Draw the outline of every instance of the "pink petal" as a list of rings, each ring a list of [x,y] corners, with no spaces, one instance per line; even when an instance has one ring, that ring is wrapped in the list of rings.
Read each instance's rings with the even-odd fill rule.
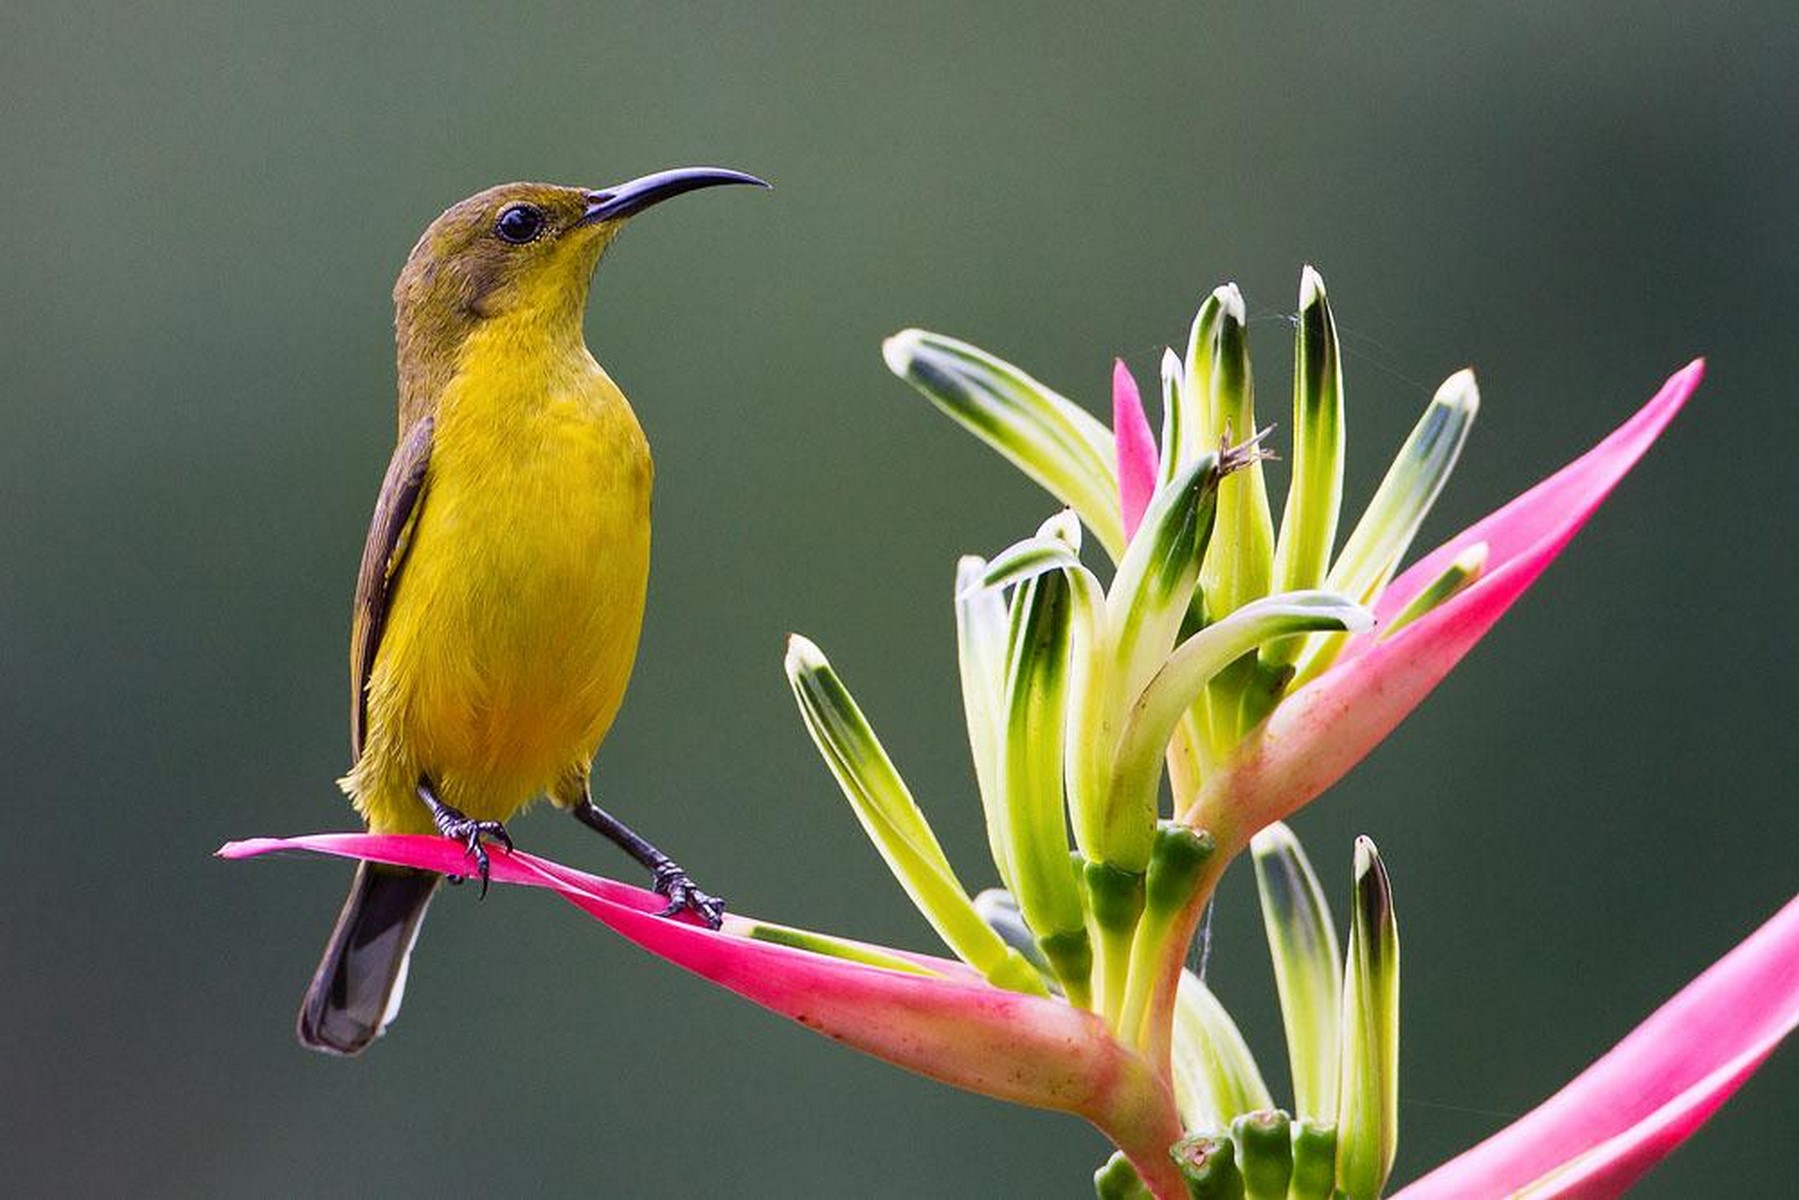
[[[1695,1131],[1799,1023],[1799,898],[1793,899],[1768,922],[1680,992],[1601,1059],[1530,1114],[1403,1190],[1394,1200],[1420,1200],[1505,1194],[1534,1184],[1530,1196],[1595,1198],[1617,1196]]]
[[[302,851],[422,868],[456,876],[468,873],[471,865],[459,843],[429,835],[321,834],[288,838],[261,838],[229,842],[218,851],[218,856],[232,861],[274,853]],[[661,895],[518,851],[491,856],[491,881],[548,889],[572,900],[579,896],[659,916],[667,901]],[[983,983],[981,975],[960,961],[833,936],[836,940],[881,954],[902,958],[936,975],[963,982]],[[728,913],[723,933],[747,939],[749,930],[762,922]],[[694,914],[684,913],[676,920],[703,930]],[[758,941],[756,945],[775,945]]]
[[[1780,1039],[1775,1037],[1762,1046],[1742,1054],[1679,1095],[1638,1125],[1599,1144],[1573,1161],[1532,1182],[1523,1194],[1534,1200],[1604,1200],[1621,1195],[1696,1130],[1759,1067]]]
[[[342,833],[282,838],[258,838],[226,843],[217,853],[222,859],[237,860],[275,853],[303,851],[425,869],[456,876],[468,875],[472,866],[462,846],[453,840],[429,835],[394,835]],[[520,852],[500,852],[491,854],[491,881],[561,890],[577,890],[646,912],[658,912],[667,902],[654,893],[590,875]]]
[[[1564,545],[1662,432],[1697,387],[1704,373],[1704,360],[1696,360],[1669,379],[1655,397],[1587,454],[1456,536],[1397,576],[1376,603],[1376,616],[1382,621],[1400,611],[1417,593],[1443,573],[1455,557],[1472,544],[1485,541],[1490,547],[1490,562],[1503,562],[1526,551],[1547,537],[1560,536]]]
[[[1378,620],[1390,618],[1470,544],[1483,541],[1489,546],[1488,568],[1474,584],[1388,638],[1379,629],[1351,640],[1336,665],[1281,703],[1225,770],[1214,774],[1183,819],[1237,829],[1245,837],[1315,798],[1370,752],[1438,683],[1539,576],[1670,421],[1699,382],[1704,365],[1697,360],[1668,381],[1654,399],[1593,450],[1429,554],[1395,580],[1375,605]]]
[[[1153,494],[1159,466],[1156,443],[1144,410],[1138,387],[1122,359],[1115,359],[1113,375],[1113,423],[1123,524],[1127,539],[1134,534]]]
[[[548,888],[646,950],[817,1031],[891,1063],[955,1086],[1027,1105],[1075,1113],[1093,1122],[1146,1169],[1165,1173],[1165,1148],[1181,1135],[1170,1094],[1141,1058],[1112,1040],[1101,1018],[1066,1004],[993,988],[961,964],[909,953],[905,957],[939,974],[917,975],[835,958],[744,936],[753,920],[731,916],[721,931],[656,915],[666,902],[658,895],[591,875],[521,852],[493,851],[490,878],[496,882]],[[219,850],[221,857],[237,859],[286,850],[303,850],[461,874],[470,869],[461,845],[433,836],[338,834],[231,842]]]

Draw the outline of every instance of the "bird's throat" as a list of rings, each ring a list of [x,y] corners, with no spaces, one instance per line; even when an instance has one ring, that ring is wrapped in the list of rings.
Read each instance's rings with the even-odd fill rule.
[[[400,324],[397,339],[399,390],[399,428],[402,434],[422,417],[437,413],[459,378],[476,375],[522,400],[553,392],[591,368],[594,362],[584,342],[583,323],[586,288],[577,296],[557,297],[558,303],[514,309],[489,316],[455,315]]]

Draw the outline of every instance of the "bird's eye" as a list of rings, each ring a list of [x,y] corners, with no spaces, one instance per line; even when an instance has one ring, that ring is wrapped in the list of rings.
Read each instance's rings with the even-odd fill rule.
[[[540,235],[546,223],[545,214],[538,208],[529,204],[516,204],[505,209],[499,216],[495,225],[495,234],[502,240],[515,245],[529,243]]]

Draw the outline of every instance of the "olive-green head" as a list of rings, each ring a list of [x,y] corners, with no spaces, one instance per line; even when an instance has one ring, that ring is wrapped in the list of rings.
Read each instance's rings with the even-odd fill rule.
[[[677,168],[599,190],[528,182],[497,185],[457,203],[432,222],[415,245],[395,285],[394,296],[403,408],[445,384],[461,343],[478,324],[498,318],[522,318],[524,327],[540,327],[546,336],[578,336],[592,272],[607,246],[630,217],[659,202],[696,189],[725,184],[769,185],[752,175],[720,168]]]

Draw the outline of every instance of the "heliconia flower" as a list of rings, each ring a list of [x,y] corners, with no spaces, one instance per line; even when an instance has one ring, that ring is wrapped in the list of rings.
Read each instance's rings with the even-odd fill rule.
[[[1696,361],[1595,449],[1411,566],[1398,569],[1461,453],[1480,402],[1471,372],[1456,372],[1438,389],[1363,512],[1338,544],[1344,449],[1343,386],[1336,331],[1321,279],[1307,267],[1297,315],[1290,481],[1277,528],[1263,475],[1243,300],[1233,284],[1215,289],[1198,310],[1183,355],[1163,355],[1159,445],[1129,370],[1114,363],[1112,429],[1015,367],[965,343],[912,329],[885,342],[889,367],[1068,505],[1021,542],[957,564],[955,600],[959,671],[970,754],[998,888],[971,895],[850,689],[817,646],[795,634],[783,664],[805,728],[870,841],[955,960],[729,915],[720,930],[658,916],[662,898],[517,852],[493,856],[492,879],[550,889],[649,951],[853,1047],[959,1088],[1087,1118],[1120,1150],[1094,1177],[1100,1197],[1242,1196],[1247,1200],[1373,1200],[1387,1184],[1397,1140],[1399,944],[1389,877],[1371,841],[1358,839],[1347,953],[1343,955],[1315,874],[1281,819],[1320,794],[1393,729],[1537,578],[1680,409],[1703,372]],[[1407,1190],[1416,1199],[1536,1186],[1542,1195],[1610,1195],[1691,1132],[1799,1020],[1799,906],[1790,909],[1536,1114]],[[1252,850],[1292,1066],[1293,1114],[1281,1111],[1224,1006],[1185,964],[1200,915],[1228,863]],[[295,848],[461,874],[464,847],[441,838],[327,835],[229,844],[227,858]],[[1116,566],[1106,582],[1082,558],[1083,527]],[[1165,771],[1174,804],[1160,806]]]
[[[1703,375],[1699,360],[1677,373],[1639,413],[1576,462],[1398,574],[1401,559],[1452,471],[1479,407],[1473,374],[1459,371],[1438,390],[1359,520],[1336,547],[1343,478],[1344,404],[1338,337],[1321,278],[1308,266],[1301,281],[1293,391],[1292,476],[1277,535],[1270,546],[1268,503],[1256,462],[1219,485],[1198,588],[1203,620],[1213,621],[1270,590],[1322,589],[1373,609],[1372,630],[1277,639],[1213,679],[1169,749],[1177,821],[1208,831],[1232,855],[1257,831],[1315,798],[1385,737],[1537,578],[1680,409]],[[1146,471],[1154,465],[1161,492],[1223,437],[1247,438],[1255,422],[1240,294],[1230,284],[1213,292],[1194,321],[1184,360],[1170,351],[1162,361],[1163,424],[1160,449],[1144,439],[1149,423],[1134,383],[1120,364],[1114,370],[1112,431],[1071,401],[997,357],[941,335],[910,329],[889,339],[883,350],[890,368],[1071,507],[1121,567]]]
[[[1020,663],[996,644],[1003,625],[1017,638],[1046,572],[1067,580],[1069,633],[1049,650],[1066,719],[1062,784],[1088,917],[1079,935],[1066,872],[1046,851],[1059,843],[1048,771],[1030,791],[1033,876],[1017,879],[1004,834],[994,839],[996,869],[1007,886],[1023,889],[1024,918],[1055,943],[1093,954],[1089,977],[1062,982],[1159,1063],[1167,1051],[1182,963],[1218,873],[1262,830],[1317,797],[1388,734],[1539,575],[1684,403],[1703,371],[1697,361],[1675,376],[1643,410],[1583,458],[1400,574],[1399,567],[1464,448],[1480,403],[1472,372],[1456,372],[1436,391],[1375,493],[1338,545],[1345,438],[1344,391],[1335,322],[1319,274],[1307,267],[1301,281],[1293,387],[1290,482],[1277,533],[1261,468],[1243,298],[1232,284],[1214,290],[1196,314],[1183,355],[1163,355],[1161,445],[1156,446],[1130,374],[1114,364],[1113,429],[1015,366],[960,341],[914,329],[890,337],[882,349],[890,369],[1066,504],[1117,566],[1107,586],[1079,558],[1079,531],[1066,518],[996,555],[984,573],[966,564],[957,589],[965,707],[991,834],[1011,802],[994,748],[1022,734],[981,715],[1001,704],[992,662]],[[1146,923],[1141,890],[1156,829],[1164,757],[1175,822],[1209,837],[1219,853],[1180,911]],[[1278,623],[1276,612],[1319,621],[1308,628]],[[1061,899],[1054,915],[1044,910],[1047,881]],[[1036,728],[1048,730],[1050,708],[1039,707]]]

